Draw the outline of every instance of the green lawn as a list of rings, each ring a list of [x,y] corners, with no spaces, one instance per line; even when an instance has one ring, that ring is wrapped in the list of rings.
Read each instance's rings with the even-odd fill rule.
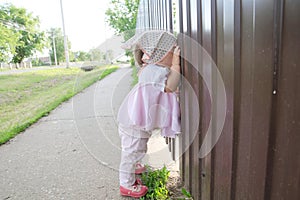
[[[29,72],[13,75],[4,75],[0,76],[0,144],[3,144],[20,132],[23,131],[42,117],[47,115],[52,110],[57,107],[60,103],[69,99],[76,94],[84,89],[119,68],[115,66],[110,66],[108,67],[98,67],[92,71],[86,72],[83,71],[78,68],[60,69],[53,69]]]
[[[0,67],[0,72],[11,70],[9,68],[5,68],[1,69]]]
[[[138,82],[138,71],[137,67],[133,66],[132,67],[132,75],[131,73],[132,77],[132,84],[130,85],[135,86]]]

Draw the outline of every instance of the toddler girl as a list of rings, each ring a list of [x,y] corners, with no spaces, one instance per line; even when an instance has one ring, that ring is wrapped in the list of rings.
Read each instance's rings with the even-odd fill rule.
[[[175,91],[177,88],[180,78],[180,57],[179,59],[180,50],[176,43],[176,37],[169,32],[158,30],[149,30],[136,35],[125,43],[122,47],[125,49],[134,49],[134,55],[136,63],[141,67],[138,75],[139,79],[138,84],[132,89],[123,102],[118,112],[119,133],[121,140],[122,149],[119,176],[120,182],[120,195],[138,198],[144,196],[147,192],[147,187],[143,185],[140,180],[135,178],[135,174],[139,174],[145,171],[145,168],[139,161],[144,157],[147,150],[147,143],[153,130],[159,128],[162,136],[174,138],[180,131],[180,110]]]

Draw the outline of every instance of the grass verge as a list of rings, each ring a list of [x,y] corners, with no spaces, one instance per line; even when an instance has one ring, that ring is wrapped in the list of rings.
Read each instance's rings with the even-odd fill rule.
[[[138,83],[138,70],[136,66],[131,66],[132,68],[132,72],[131,77],[132,75],[132,81],[131,85],[134,86]]]
[[[111,73],[117,70],[118,66],[110,66],[106,67],[98,67],[91,71],[85,72],[78,68],[60,69],[50,69],[11,75],[1,75],[0,77],[0,146],[19,133],[23,131],[42,117],[47,115],[54,109],[63,102],[69,99],[87,87]]]

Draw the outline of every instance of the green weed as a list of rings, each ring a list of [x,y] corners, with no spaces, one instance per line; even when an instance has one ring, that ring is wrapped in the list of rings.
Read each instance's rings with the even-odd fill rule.
[[[192,198],[192,196],[185,188],[181,188],[183,189],[181,190],[183,195],[188,198]]]
[[[147,173],[142,174],[142,183],[148,187],[148,193],[143,197],[139,199],[142,200],[164,200],[169,199],[169,192],[166,186],[168,179],[170,173],[165,166],[161,169],[157,170],[151,170],[150,167],[147,166]]]

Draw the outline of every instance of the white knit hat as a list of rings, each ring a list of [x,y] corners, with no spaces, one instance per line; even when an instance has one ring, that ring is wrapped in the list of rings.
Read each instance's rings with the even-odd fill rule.
[[[147,58],[144,57],[143,61],[148,64],[151,64],[156,63],[162,60],[166,55],[176,44],[176,37],[171,33],[167,31],[163,30],[147,30],[140,33],[135,34],[135,35],[124,43],[121,47],[124,49],[141,49],[146,56]]]

